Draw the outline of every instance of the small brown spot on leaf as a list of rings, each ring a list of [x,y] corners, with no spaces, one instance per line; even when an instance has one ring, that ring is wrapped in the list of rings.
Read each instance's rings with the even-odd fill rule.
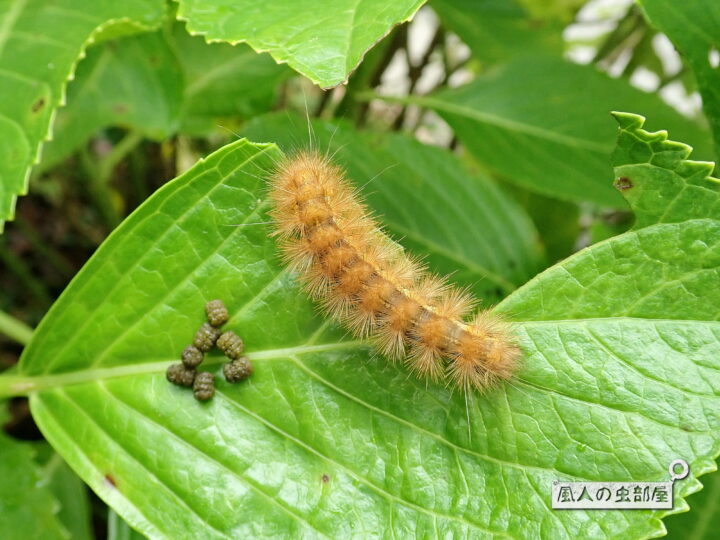
[[[127,114],[128,110],[128,106],[122,103],[116,103],[113,107],[114,112],[121,115]]]
[[[106,482],[113,487],[117,488],[117,484],[114,478],[111,474],[107,473],[106,473],[104,477]]]
[[[633,188],[633,183],[629,178],[625,177],[620,177],[615,180],[614,185],[619,191],[623,191]]]
[[[36,113],[44,107],[45,103],[45,99],[41,97],[32,105],[32,113]]]
[[[322,481],[325,485],[326,484],[330,481],[330,479],[329,475],[325,474],[323,474],[322,477]]]

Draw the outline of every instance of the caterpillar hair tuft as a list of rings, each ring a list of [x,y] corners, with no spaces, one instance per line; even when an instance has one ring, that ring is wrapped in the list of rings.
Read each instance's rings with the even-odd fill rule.
[[[345,172],[328,158],[312,150],[297,153],[280,162],[272,175],[270,197],[273,207],[271,211],[284,260],[297,272],[305,289],[328,315],[338,320],[358,336],[371,338],[382,353],[392,359],[400,359],[416,374],[433,379],[448,379],[463,389],[475,388],[483,390],[497,381],[510,378],[519,354],[506,325],[490,312],[484,311],[467,320],[477,303],[467,291],[451,286],[446,279],[430,274],[419,261],[409,256],[383,232],[345,176]]]

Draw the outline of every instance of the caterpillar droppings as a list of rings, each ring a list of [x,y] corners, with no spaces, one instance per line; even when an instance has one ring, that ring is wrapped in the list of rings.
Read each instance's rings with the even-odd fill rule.
[[[192,387],[196,377],[196,372],[194,368],[188,368],[182,363],[171,364],[167,369],[166,374],[167,381],[180,386]]]
[[[227,331],[222,333],[216,342],[216,346],[230,359],[237,359],[241,357],[244,350],[244,344],[242,340],[238,335],[231,331]]]
[[[421,376],[449,380],[462,389],[485,389],[497,381],[510,378],[519,351],[505,325],[486,310],[466,321],[477,302],[468,292],[450,285],[446,279],[431,274],[386,235],[364,205],[358,193],[347,180],[344,170],[316,151],[311,150],[298,153],[280,162],[271,177],[271,212],[285,262],[297,271],[305,289],[320,305],[325,313],[339,321],[357,336],[372,339],[382,353],[392,359],[402,359],[410,370]]]
[[[206,401],[212,398],[215,392],[214,374],[207,372],[202,372],[197,374],[192,385],[195,398],[200,401]]]
[[[211,326],[218,328],[227,322],[229,315],[227,308],[221,300],[217,299],[210,301],[206,304],[205,309],[208,321]]]
[[[208,323],[203,323],[196,333],[193,339],[193,346],[203,352],[208,352],[215,344],[222,331],[212,326]]]
[[[183,351],[181,356],[182,362],[186,368],[190,369],[194,369],[202,363],[203,359],[203,353],[196,347],[192,345],[188,345]]]

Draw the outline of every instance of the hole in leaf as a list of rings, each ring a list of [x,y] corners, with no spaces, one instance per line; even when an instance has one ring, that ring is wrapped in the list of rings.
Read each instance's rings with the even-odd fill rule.
[[[45,99],[44,98],[40,98],[33,104],[31,109],[33,113],[36,113],[44,107],[45,103]]]
[[[620,177],[615,180],[614,185],[619,191],[623,191],[633,188],[633,183],[629,178],[625,177]]]

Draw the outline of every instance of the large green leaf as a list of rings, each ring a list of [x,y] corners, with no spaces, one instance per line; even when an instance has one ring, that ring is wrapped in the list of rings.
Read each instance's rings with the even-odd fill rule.
[[[402,368],[370,354],[366,344],[351,339],[317,315],[288,272],[279,267],[276,247],[265,224],[266,192],[262,175],[280,155],[275,147],[239,141],[225,147],[158,191],[114,232],[51,309],[22,357],[19,375],[0,377],[0,394],[29,392],[33,414],[46,437],[90,486],[133,526],[149,536],[255,537],[272,536],[433,536],[553,538],[653,536],[662,532],[661,511],[551,511],[548,507],[553,479],[665,480],[669,461],[681,456],[689,462],[695,477],[713,469],[720,434],[720,326],[715,321],[633,319],[624,317],[518,322],[516,328],[525,353],[515,381],[469,399],[442,386],[415,380]],[[164,369],[177,357],[203,319],[204,301],[222,297],[232,311],[228,327],[243,335],[256,370],[249,382],[234,386],[219,380],[216,397],[206,404],[195,401],[188,390],[172,386],[164,379]],[[685,507],[682,498],[700,486],[693,477],[675,485],[676,507]],[[614,265],[631,277],[645,271],[622,259]],[[205,364],[216,373],[223,359],[212,353]],[[446,215],[452,227],[465,226]],[[706,285],[717,288],[717,276]]]
[[[542,50],[561,53],[562,47],[562,26],[554,21],[542,21],[533,17],[518,3],[513,0],[477,0],[461,2],[454,0],[433,0],[431,6],[439,15],[444,25],[454,32],[472,49],[475,59],[487,62],[502,60],[515,55],[524,55]]]
[[[233,43],[246,42],[258,52],[269,52],[278,63],[285,63],[322,87],[330,87],[343,83],[360,62],[367,51],[397,24],[410,19],[426,0],[396,0],[389,2],[382,0],[277,0],[273,2],[258,2],[254,0],[179,0],[178,18],[187,21],[188,30],[193,34],[202,34],[209,40],[219,40]]]
[[[690,0],[679,3],[673,0],[638,0],[651,24],[667,35],[694,72],[703,100],[703,106],[714,133],[716,155],[720,155],[720,76],[718,50],[720,46],[720,5],[714,0]]]
[[[607,158],[612,151],[615,133],[608,114],[614,110],[631,110],[652,115],[653,121],[672,130],[677,136],[694,144],[702,158],[711,155],[710,140],[698,126],[663,103],[659,97],[639,91],[622,80],[612,79],[589,66],[576,65],[557,58],[541,56],[519,58],[501,66],[460,88],[441,91],[427,97],[413,96],[399,99],[434,109],[451,125],[457,136],[474,156],[494,172],[517,184],[540,193],[567,200],[592,201],[603,205],[622,206],[622,200],[608,180],[613,177]]]
[[[717,321],[720,317],[720,181],[710,176],[715,164],[687,160],[692,149],[687,145],[669,140],[666,131],[651,133],[642,129],[645,119],[635,114],[614,113],[620,127],[618,142],[614,155],[615,185],[631,206],[636,216],[633,230],[588,249],[554,267],[526,285],[499,306],[499,311],[539,320],[600,318],[618,315],[640,319],[687,319],[677,321],[678,326],[687,324],[688,320]],[[720,474],[714,473],[701,493],[688,499],[694,512],[670,518],[668,526],[672,538],[713,538],[713,515],[717,512]],[[676,385],[683,377],[679,371],[686,369],[651,349],[645,360],[645,366],[664,374],[657,379]],[[691,336],[681,332],[669,339],[658,332],[658,337],[672,347]],[[610,351],[618,350],[599,338],[598,345]],[[717,380],[709,382],[717,390]],[[719,338],[716,326],[714,342]]]
[[[377,213],[390,234],[403,240],[403,245],[413,253],[424,256],[433,271],[443,274],[453,273],[454,282],[468,287],[487,303],[494,303],[531,278],[543,267],[544,262],[535,229],[526,214],[515,203],[484,176],[469,173],[452,154],[445,150],[421,144],[408,136],[359,132],[346,123],[331,123],[316,121],[309,125],[304,119],[281,113],[256,118],[242,131],[250,140],[273,141],[289,152],[297,148],[299,141],[307,140],[309,127],[314,146],[322,151],[335,155],[338,161],[347,167],[349,175],[361,185],[371,208]],[[453,216],[453,222],[447,221],[446,216]]]
[[[130,28],[145,29],[157,26],[164,16],[165,4],[162,0],[133,0],[125,2],[110,0],[97,0],[89,11],[82,0],[0,0],[0,231],[5,220],[12,217],[16,196],[26,192],[29,168],[37,161],[42,141],[48,138],[54,112],[63,102],[65,85],[84,49],[101,32],[106,37],[109,32],[128,32]]]

